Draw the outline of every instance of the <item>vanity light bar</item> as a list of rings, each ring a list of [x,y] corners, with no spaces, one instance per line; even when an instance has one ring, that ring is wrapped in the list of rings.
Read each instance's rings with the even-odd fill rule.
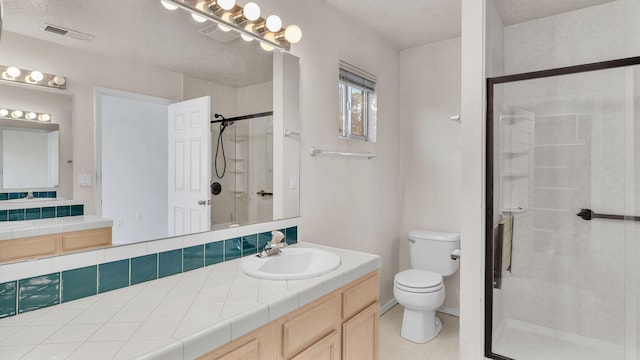
[[[235,0],[161,0],[162,5],[169,10],[181,8],[191,13],[192,17],[198,22],[211,21],[217,24],[222,31],[234,30],[240,33],[245,41],[257,40],[265,51],[270,51],[276,48],[283,50],[289,50],[292,43],[298,43],[302,36],[302,30],[296,25],[290,25],[285,28],[282,27],[282,22],[278,16],[272,15],[265,19],[260,16],[260,9],[258,5],[252,2],[247,3],[245,7],[235,4]]]
[[[0,65],[0,79],[2,80],[22,83],[26,84],[43,86],[60,89],[66,89],[66,78],[63,76],[45,73],[35,70],[27,70],[18,68],[14,66],[10,66]]]
[[[17,120],[30,120],[44,122],[51,122],[51,115],[47,113],[41,113],[37,112],[14,109],[0,108],[0,118],[10,119]]]

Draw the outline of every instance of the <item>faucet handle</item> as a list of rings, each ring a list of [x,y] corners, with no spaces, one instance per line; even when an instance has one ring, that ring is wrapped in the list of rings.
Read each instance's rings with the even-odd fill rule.
[[[273,231],[271,232],[272,236],[271,242],[278,244],[283,240],[285,236],[282,232],[278,231]],[[286,245],[286,242],[285,243]]]

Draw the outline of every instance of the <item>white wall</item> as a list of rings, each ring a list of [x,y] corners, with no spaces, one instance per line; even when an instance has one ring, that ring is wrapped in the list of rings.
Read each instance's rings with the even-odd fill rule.
[[[381,281],[381,304],[392,300],[393,277],[398,270],[398,154],[398,88],[399,55],[396,48],[356,20],[349,19],[323,1],[307,0],[301,1],[273,0],[260,3],[264,13],[278,13],[286,24],[297,23],[303,31],[302,42],[292,45],[292,53],[301,58],[301,108],[301,216],[300,239],[335,246],[378,254],[382,256]],[[338,60],[344,60],[377,75],[378,109],[378,138],[375,144],[338,138],[337,118],[338,114],[337,97]],[[330,157],[309,157],[308,152],[312,146],[324,149],[376,153],[378,157],[373,159]]]
[[[400,141],[399,145],[400,183],[400,223],[398,236],[400,248],[399,261],[401,270],[410,268],[407,235],[409,229],[424,229],[447,232],[460,232],[460,142],[461,122],[451,121],[448,117],[460,114],[460,86],[461,38],[444,41],[404,50],[400,54]],[[444,306],[459,309],[459,271],[452,276],[445,278],[446,296]]]

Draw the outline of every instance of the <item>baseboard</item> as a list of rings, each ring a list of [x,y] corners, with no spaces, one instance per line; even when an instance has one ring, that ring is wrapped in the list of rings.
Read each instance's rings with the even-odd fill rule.
[[[394,297],[393,299],[388,302],[387,303],[380,306],[380,315],[382,315],[398,304],[398,303]]]
[[[445,306],[442,306],[436,310],[439,312],[440,312],[454,316],[459,317],[460,317],[460,310],[456,308],[453,308]]]

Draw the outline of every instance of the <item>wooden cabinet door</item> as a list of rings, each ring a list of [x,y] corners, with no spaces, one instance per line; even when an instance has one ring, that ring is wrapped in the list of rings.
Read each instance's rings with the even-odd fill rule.
[[[257,339],[253,339],[253,340],[241,346],[222,356],[217,358],[217,360],[253,360],[260,359],[259,347],[259,343]]]
[[[343,324],[342,333],[342,354],[344,360],[378,360],[379,356],[379,303],[376,302],[359,313]]]
[[[312,345],[290,360],[336,360],[340,359],[340,337],[338,332],[336,330]]]
[[[229,343],[198,358],[200,360],[272,360],[277,358],[276,354],[277,344],[277,326],[275,321],[264,326]]]

